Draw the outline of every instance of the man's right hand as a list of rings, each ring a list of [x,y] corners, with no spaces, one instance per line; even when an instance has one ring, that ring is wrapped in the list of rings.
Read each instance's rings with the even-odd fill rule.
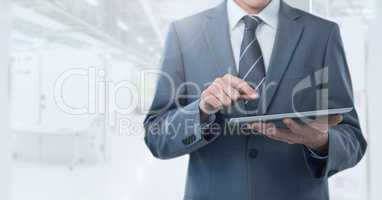
[[[227,74],[222,77],[215,79],[213,83],[206,89],[202,92],[199,107],[202,113],[202,116],[207,116],[215,113],[222,109],[230,106],[234,103],[240,99],[249,100],[255,100],[258,96],[255,90],[245,81],[241,79],[230,74]]]

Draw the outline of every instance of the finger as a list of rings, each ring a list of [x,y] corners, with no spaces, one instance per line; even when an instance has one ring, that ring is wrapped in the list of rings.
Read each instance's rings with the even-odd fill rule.
[[[292,119],[288,118],[284,119],[283,118],[283,123],[293,132],[300,135],[303,134],[304,130],[303,132],[303,126],[296,122]]]
[[[249,95],[241,94],[239,97],[239,99],[248,100],[254,100],[258,98],[259,97],[258,94],[253,95]]]
[[[240,95],[240,94],[236,89],[232,87],[227,83],[223,81],[223,80],[219,78],[219,79],[216,80],[216,84],[217,82],[221,87],[225,93],[231,100],[235,102],[239,99]]]
[[[254,129],[260,133],[265,134],[267,125],[266,123],[256,122],[258,123],[252,123],[250,126],[250,128]]]
[[[223,106],[219,100],[214,96],[212,95],[210,95],[205,98],[205,102],[206,104],[214,109],[218,109],[217,110],[222,108]]]
[[[301,140],[299,135],[298,135],[287,129],[280,129],[276,128],[273,124],[267,126],[267,130],[265,131],[265,135],[270,138],[275,140],[290,144],[295,144],[300,143]]]
[[[329,126],[333,126],[337,125],[343,121],[343,116],[341,115],[336,115],[334,116],[329,116],[328,121]]]
[[[264,125],[264,130],[265,128],[264,134],[268,136],[272,136],[277,134],[277,132],[276,134],[277,130],[274,124],[272,123],[267,123],[265,124]]]
[[[329,127],[335,126],[342,122],[343,120],[343,119],[342,115],[334,115],[336,116],[332,116],[319,118],[316,120],[308,124],[311,126],[316,129],[327,129]]]
[[[242,99],[250,100],[254,100],[258,98],[258,95],[255,90],[251,87],[250,86],[247,82],[239,80],[242,82],[240,82],[236,85],[234,87],[241,92],[242,95],[241,96]]]
[[[282,142],[290,144],[295,144],[299,143],[299,141],[297,135],[294,133],[285,129],[276,129],[274,132],[274,134],[271,134],[267,135],[269,138]]]
[[[257,131],[260,133],[261,133],[269,137],[271,137],[277,133],[274,133],[278,130],[269,130],[273,128],[273,125],[269,123],[267,124],[268,123],[263,123],[257,122],[259,123],[255,123],[251,124],[251,128],[255,129]]]
[[[239,78],[229,74],[228,74],[223,77],[224,81],[228,82],[232,87],[238,90],[243,94],[242,97],[243,98],[256,99],[257,97],[256,92],[247,82],[240,79]]]
[[[273,125],[275,124],[269,123],[253,123],[252,126],[252,128],[265,135],[269,135],[267,136],[273,135],[276,130],[275,131],[276,127]]]
[[[289,144],[302,144],[303,142],[303,136],[300,135],[293,132],[289,129],[275,129],[277,130],[274,135],[271,135],[271,137],[280,141],[285,142]]]
[[[316,122],[321,123],[319,122],[330,124],[328,125],[333,124],[335,125],[341,123],[343,119],[342,115],[335,115],[331,116],[321,117],[315,120]]]
[[[219,84],[214,82],[210,87],[211,89],[211,93],[220,101],[223,106],[228,107],[230,104],[231,106],[231,100],[224,92],[222,88]]]

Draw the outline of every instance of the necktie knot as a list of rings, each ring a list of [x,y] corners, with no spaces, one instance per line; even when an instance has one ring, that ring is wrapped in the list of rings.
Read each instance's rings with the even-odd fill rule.
[[[255,31],[259,24],[261,24],[261,19],[259,17],[246,15],[246,16],[243,17],[244,25],[245,23],[245,28],[246,30]]]

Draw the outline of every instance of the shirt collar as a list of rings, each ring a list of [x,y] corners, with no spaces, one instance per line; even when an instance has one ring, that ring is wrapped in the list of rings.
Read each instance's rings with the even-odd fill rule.
[[[253,16],[256,16],[263,20],[264,23],[270,26],[275,29],[277,29],[278,23],[278,17],[280,6],[280,0],[271,0],[271,2],[259,13]],[[249,15],[243,9],[234,2],[234,0],[228,0],[227,3],[227,9],[230,27],[232,31],[236,27],[240,21],[244,16]]]

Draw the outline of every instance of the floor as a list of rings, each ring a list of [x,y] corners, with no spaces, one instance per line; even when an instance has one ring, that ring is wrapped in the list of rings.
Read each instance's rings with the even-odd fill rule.
[[[79,164],[72,170],[66,165],[17,161],[13,162],[13,181],[12,185],[13,200],[116,200],[141,200],[152,199],[160,196],[160,199],[181,199],[183,194],[186,168],[186,157],[174,160],[166,161],[155,160],[146,149],[142,140],[126,136],[114,136],[111,142],[113,147],[111,151],[109,160],[105,163],[93,164]]]

